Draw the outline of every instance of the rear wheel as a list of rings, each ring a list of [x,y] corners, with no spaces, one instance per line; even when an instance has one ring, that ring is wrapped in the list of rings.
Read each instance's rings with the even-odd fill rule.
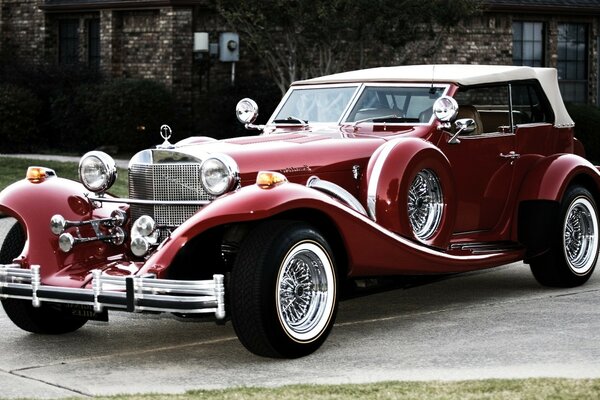
[[[320,347],[328,335],[334,323],[337,306],[336,271],[331,249],[325,239],[308,224],[291,221],[271,221],[258,226],[243,242],[231,274],[230,291],[232,310],[232,322],[239,339],[246,348],[255,354],[268,357],[296,358],[310,354]]]
[[[43,334],[59,334],[71,332],[76,330],[83,326],[87,321],[87,319],[74,316],[69,313],[62,310],[59,305],[47,304],[42,304],[40,308],[33,307],[31,301],[16,299],[2,299],[2,305],[7,315],[15,325],[24,330],[29,332]],[[19,223],[15,220],[11,218],[0,219],[0,264],[8,264],[12,263],[13,259],[19,256],[25,244],[25,235]]]
[[[407,212],[410,224],[414,234],[417,239],[424,241],[431,238],[437,231],[440,225],[444,208],[444,200],[440,181],[436,174],[430,169],[421,169],[416,175],[408,190]]]
[[[552,239],[552,246],[549,252],[531,261],[531,269],[535,278],[543,285],[558,287],[571,287],[578,286],[586,282],[593,273],[598,257],[600,241],[599,236],[599,227],[597,207],[594,198],[588,190],[580,186],[572,186],[566,192],[561,202],[558,228]]]

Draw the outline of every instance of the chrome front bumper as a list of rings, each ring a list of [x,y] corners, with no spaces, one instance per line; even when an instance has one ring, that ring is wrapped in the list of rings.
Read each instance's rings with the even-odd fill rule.
[[[114,276],[103,274],[101,270],[92,270],[92,289],[49,286],[41,285],[40,266],[32,264],[31,269],[22,269],[18,264],[0,265],[0,298],[10,298],[31,300],[34,307],[38,307],[45,302],[93,306],[95,312],[100,313],[107,309],[114,309],[132,312],[167,312],[190,313],[214,313],[218,320],[225,319],[224,275],[214,275],[212,280],[202,280],[192,281],[157,279],[152,276]]]

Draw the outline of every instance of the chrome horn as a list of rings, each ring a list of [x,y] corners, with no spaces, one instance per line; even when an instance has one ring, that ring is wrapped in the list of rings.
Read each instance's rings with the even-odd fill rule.
[[[97,241],[101,241],[111,243],[117,245],[121,245],[125,242],[126,236],[125,232],[122,227],[125,224],[127,217],[125,212],[121,210],[114,210],[111,214],[111,218],[106,218],[84,221],[71,221],[67,220],[61,215],[54,215],[50,221],[50,229],[54,235],[59,236],[58,242],[60,250],[66,253],[70,251],[76,244]],[[86,237],[82,237],[79,231],[79,227],[88,225],[91,226],[96,236]],[[65,231],[71,227],[76,227],[76,237]],[[102,231],[101,227],[108,228],[108,234]]]

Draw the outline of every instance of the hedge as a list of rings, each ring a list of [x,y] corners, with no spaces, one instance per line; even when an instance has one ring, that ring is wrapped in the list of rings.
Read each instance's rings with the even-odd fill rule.
[[[600,164],[600,109],[597,107],[592,105],[574,104],[567,104],[567,109],[571,117],[575,122],[575,137],[579,139],[585,147],[586,153],[586,157],[591,161],[597,165]]]
[[[54,124],[60,132],[59,139],[61,143],[68,143],[78,150],[87,150],[102,146],[109,146],[120,152],[132,152],[160,143],[159,129],[162,124],[167,123],[172,125],[174,121],[174,102],[172,94],[162,85],[154,81],[137,79],[117,79],[98,84],[85,84],[78,87],[70,94],[62,94],[54,98],[51,103]]]
[[[41,103],[32,91],[26,88],[17,86],[12,84],[0,84],[0,139],[0,153],[9,152],[28,152],[35,148],[38,141],[39,141],[38,118],[41,108]]]

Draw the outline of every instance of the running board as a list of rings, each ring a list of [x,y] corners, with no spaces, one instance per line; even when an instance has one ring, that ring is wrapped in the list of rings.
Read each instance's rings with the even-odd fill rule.
[[[474,254],[501,253],[519,250],[523,248],[520,244],[514,242],[504,241],[499,242],[481,242],[459,243],[450,245],[450,250],[468,251]]]

